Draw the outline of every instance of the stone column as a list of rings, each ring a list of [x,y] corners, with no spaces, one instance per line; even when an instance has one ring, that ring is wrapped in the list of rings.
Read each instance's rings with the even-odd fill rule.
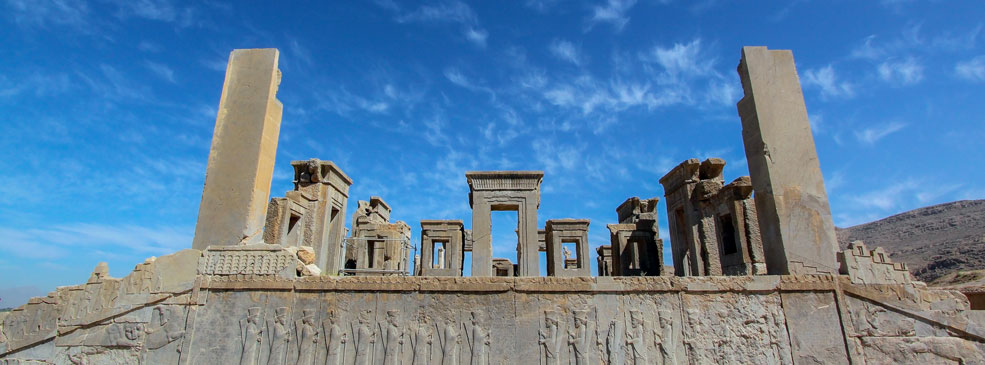
[[[471,275],[477,277],[492,276],[491,217],[491,206],[485,202],[476,201],[473,205],[472,224],[473,241],[472,250],[472,268]]]
[[[788,50],[769,50],[765,47],[744,47],[738,70],[745,95],[737,104],[742,123],[742,133],[751,177],[769,274],[796,274],[837,273],[836,255],[837,245],[833,222],[792,52]]]
[[[231,52],[227,68],[207,168],[207,172],[193,244],[193,248],[202,250],[211,245],[234,245],[244,243],[261,242],[260,234],[263,227],[271,183],[283,107],[276,97],[280,79],[278,64],[279,53],[277,49],[242,49]]]
[[[517,276],[540,276],[539,265],[539,235],[537,214],[539,202],[539,197],[530,195],[525,199],[524,206],[519,209],[518,220],[520,226],[518,234],[524,237],[518,237],[522,256],[518,256],[518,266],[519,272]]]

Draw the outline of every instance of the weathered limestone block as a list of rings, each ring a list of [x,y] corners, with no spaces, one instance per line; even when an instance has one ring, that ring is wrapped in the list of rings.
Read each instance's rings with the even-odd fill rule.
[[[473,171],[465,173],[470,189],[469,201],[473,211],[472,229],[474,242],[472,249],[472,275],[480,277],[492,276],[491,211],[516,211],[518,215],[518,250],[517,254],[518,276],[539,276],[537,211],[540,201],[540,186],[544,173],[540,171]]]
[[[711,293],[707,294],[682,294],[684,318],[684,343],[691,363],[745,363],[768,364],[793,364],[789,335],[785,325],[786,319],[780,306],[780,299],[778,295],[722,293]]]
[[[278,276],[287,278],[296,277],[298,259],[296,255],[278,245],[256,244],[252,245],[225,247],[212,247],[205,251],[202,259],[199,263],[198,270],[199,275],[241,275]]]
[[[515,266],[509,259],[503,258],[492,258],[492,270],[493,276],[498,277],[512,277],[516,276],[515,271]]]
[[[841,326],[841,322],[834,294],[826,292],[791,292],[781,294],[783,311],[787,322],[786,326],[789,332],[793,356],[794,364],[849,364],[846,350],[844,336]]]
[[[205,182],[193,244],[193,248],[203,250],[211,245],[226,246],[260,241],[271,183],[281,121],[282,105],[276,98],[281,75],[278,66],[279,51],[275,49],[243,49],[233,51],[230,56],[218,112],[209,158]]]
[[[894,263],[887,252],[881,247],[869,251],[862,241],[853,241],[846,250],[839,252],[837,257],[840,264],[840,273],[849,277],[852,283],[863,284],[908,284],[912,282],[912,278],[905,263]]]
[[[956,337],[861,337],[860,342],[865,355],[865,364],[981,364],[985,363],[985,358],[981,349],[973,342]]]
[[[789,50],[769,50],[765,47],[744,47],[738,70],[745,96],[738,102],[738,110],[743,124],[742,133],[753,187],[769,274],[790,274],[837,273],[838,266],[835,260],[837,245],[833,222],[804,101],[792,54]]]

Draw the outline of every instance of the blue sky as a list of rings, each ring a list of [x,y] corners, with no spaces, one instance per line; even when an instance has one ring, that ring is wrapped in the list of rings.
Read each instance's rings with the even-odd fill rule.
[[[0,243],[0,307],[20,304],[25,293],[42,294],[59,285],[81,284],[98,261],[109,261],[112,276],[123,276],[145,258],[190,248],[227,56],[233,48],[280,48],[283,77],[279,97],[285,106],[272,197],[291,189],[291,160],[315,157],[335,161],[353,180],[348,215],[357,201],[378,194],[393,207],[393,218],[410,223],[417,243],[420,219],[470,219],[465,170],[545,170],[539,218],[590,218],[592,248],[609,241],[605,224],[616,222],[615,207],[630,196],[664,196],[658,178],[689,157],[727,159],[726,180],[747,174],[735,104],[742,94],[735,70],[744,44],[794,50],[836,224],[847,227],[918,207],[955,200],[985,198],[985,174],[981,162],[985,132],[985,7],[978,1],[798,1],[769,2],[592,0],[570,1],[280,2],[183,2],[167,0],[44,1],[12,0],[0,2]],[[494,215],[494,255],[515,259],[514,215]],[[662,235],[668,244],[664,204],[660,204]]]

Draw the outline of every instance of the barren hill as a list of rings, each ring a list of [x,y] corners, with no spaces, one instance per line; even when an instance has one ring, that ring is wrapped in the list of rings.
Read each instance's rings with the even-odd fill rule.
[[[844,249],[853,240],[863,240],[869,248],[883,247],[888,251],[895,262],[904,262],[908,264],[912,273],[922,281],[929,282],[940,277],[962,270],[972,270],[985,269],[985,200],[964,200],[917,209],[902,213],[876,221],[847,228],[837,228],[837,234],[840,246]]]

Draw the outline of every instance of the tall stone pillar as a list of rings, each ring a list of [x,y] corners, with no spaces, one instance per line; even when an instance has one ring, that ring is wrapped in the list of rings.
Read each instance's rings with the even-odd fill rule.
[[[234,245],[244,243],[260,242],[272,178],[282,113],[282,104],[276,97],[281,75],[278,66],[279,53],[277,49],[242,49],[231,52],[227,68],[208,163],[202,199],[193,244],[194,249],[204,249],[211,245]]]
[[[472,207],[473,212],[472,221],[472,230],[475,241],[472,248],[471,265],[471,275],[478,277],[492,276],[491,216],[491,208],[489,204],[485,202],[476,202]]]
[[[809,274],[838,272],[836,260],[837,244],[833,222],[802,93],[792,54],[790,50],[769,50],[765,47],[744,47],[738,70],[745,95],[737,105],[742,124],[742,132],[763,242],[767,270],[769,274]]]

